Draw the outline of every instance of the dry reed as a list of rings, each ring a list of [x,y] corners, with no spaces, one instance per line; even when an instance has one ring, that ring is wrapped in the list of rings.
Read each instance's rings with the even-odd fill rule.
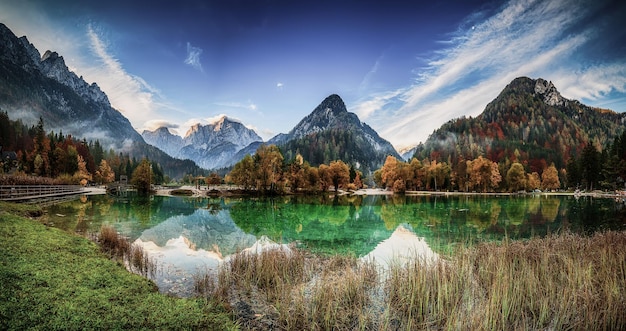
[[[129,270],[145,277],[149,277],[153,278],[155,276],[157,268],[155,261],[153,261],[141,246],[135,244],[131,244],[127,238],[119,234],[112,226],[102,225],[96,238],[103,252],[114,258],[120,259],[125,262]]]
[[[468,329],[477,330],[512,329],[537,330],[611,330],[626,329],[626,231],[598,233],[589,237],[569,233],[521,241],[482,244],[469,248],[462,248],[450,258],[431,263],[418,258],[406,265],[393,264],[386,272],[380,274],[373,264],[360,262],[354,257],[318,257],[295,249],[237,254],[221,268],[216,280],[198,277],[204,285],[197,288],[198,294],[215,296],[232,308],[243,328],[252,329],[270,328],[274,329],[343,330],[365,329],[370,330]]]

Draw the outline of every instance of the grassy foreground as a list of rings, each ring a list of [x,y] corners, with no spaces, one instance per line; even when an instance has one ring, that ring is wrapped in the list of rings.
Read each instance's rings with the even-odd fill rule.
[[[427,261],[418,258],[406,265],[396,264],[384,272],[355,258],[310,256],[296,249],[267,251],[258,254],[245,252],[234,256],[221,270],[216,283],[208,277],[197,277],[196,289],[199,294],[220,298],[236,313],[243,328],[260,330],[480,330],[626,330],[626,231],[608,231],[587,237],[568,233],[522,241],[480,244],[475,247],[462,249],[450,258]]]
[[[203,299],[177,299],[160,294],[150,281],[126,271],[122,265],[111,260],[93,243],[87,239],[48,227],[36,221],[23,217],[38,214],[36,207],[0,203],[0,305],[0,330],[38,329],[43,330],[79,330],[90,329],[117,330],[121,329],[214,330],[237,329],[230,317],[217,305]]]

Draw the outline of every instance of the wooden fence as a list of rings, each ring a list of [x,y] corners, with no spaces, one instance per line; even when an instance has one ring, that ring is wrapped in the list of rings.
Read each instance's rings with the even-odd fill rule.
[[[7,201],[25,201],[42,198],[62,196],[66,195],[79,194],[83,192],[82,186],[76,185],[0,185],[0,200]]]

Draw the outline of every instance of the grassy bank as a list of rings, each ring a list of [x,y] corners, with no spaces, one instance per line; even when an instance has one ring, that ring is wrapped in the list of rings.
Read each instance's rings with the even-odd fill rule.
[[[129,329],[156,329],[183,330],[187,329],[214,330],[235,329],[232,320],[218,305],[204,299],[178,299],[159,294],[153,283],[144,278],[127,272],[122,265],[111,260],[91,241],[44,225],[24,217],[38,213],[37,208],[23,205],[1,204],[0,209],[0,289],[0,330],[40,329],[45,330],[59,329],[66,330],[101,329],[106,330]]]
[[[566,234],[515,242],[485,243],[472,248],[464,248],[452,257],[429,262],[417,259],[407,265],[396,265],[383,272],[354,258],[337,257],[323,258],[294,250],[264,252],[260,254],[247,253],[236,255],[220,272],[216,282],[209,277],[197,277],[196,286],[200,293],[221,298],[238,317],[242,326],[249,329],[368,330],[510,330],[626,330],[626,231],[599,233],[589,237]]]

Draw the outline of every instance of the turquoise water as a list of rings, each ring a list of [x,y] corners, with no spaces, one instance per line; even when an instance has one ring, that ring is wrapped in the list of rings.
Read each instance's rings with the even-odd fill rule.
[[[192,275],[207,269],[214,269],[230,255],[262,243],[295,244],[323,254],[348,254],[361,257],[371,254],[378,258],[406,253],[392,250],[418,249],[431,254],[453,254],[456,247],[484,241],[527,238],[565,231],[586,234],[605,229],[626,230],[626,204],[615,200],[586,197],[535,195],[531,196],[338,196],[258,198],[226,198],[218,199],[153,196],[122,198],[96,194],[47,208],[48,222],[62,229],[84,233],[96,233],[104,223],[113,226],[121,233],[142,246],[162,266],[160,276],[155,279],[162,291],[177,294],[188,292]]]
[[[288,243],[296,241],[301,245],[315,251],[327,253],[347,253],[361,256],[366,254],[381,241],[389,237],[399,225],[404,224],[418,236],[423,237],[432,247],[445,251],[446,247],[486,240],[499,240],[505,237],[513,239],[527,238],[567,230],[577,233],[590,233],[603,229],[626,229],[626,205],[611,199],[565,196],[506,196],[498,197],[468,196],[362,196],[253,198],[219,199],[172,197],[161,197],[120,199],[104,195],[83,197],[78,200],[48,207],[48,217],[57,227],[76,232],[97,232],[102,224],[109,224],[133,240],[147,236],[158,244],[183,235],[194,243],[197,248],[212,249],[215,244],[228,254],[246,247],[251,239],[266,236],[277,242]],[[242,239],[241,243],[228,241]]]

